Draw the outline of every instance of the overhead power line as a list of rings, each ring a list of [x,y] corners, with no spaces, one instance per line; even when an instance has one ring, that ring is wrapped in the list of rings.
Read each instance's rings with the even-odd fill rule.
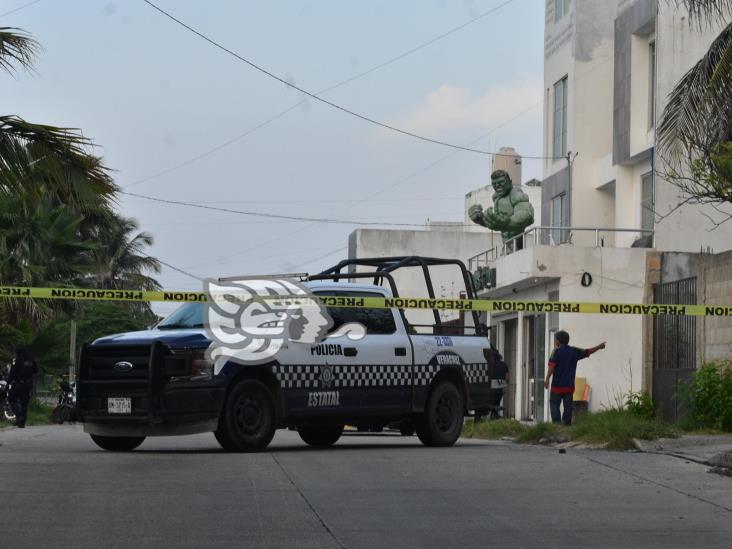
[[[352,201],[349,206],[339,209],[336,213],[340,214],[355,207],[363,201],[370,199],[414,179],[433,168],[437,165],[459,154],[461,150],[452,150],[436,160],[416,171],[391,183],[360,199]],[[242,256],[254,250],[271,244],[293,235],[300,234],[304,231],[319,224],[316,222],[312,222],[300,228],[274,237],[229,255],[228,258]],[[468,146],[478,142],[527,113],[540,104],[540,102],[525,109],[499,125],[493,128],[488,132],[468,142]],[[206,261],[189,267],[194,268],[211,264],[211,261]]]
[[[377,126],[420,140],[459,150],[492,156],[515,156],[508,154],[498,153],[459,145],[420,135],[379,121],[354,111],[321,97],[316,94],[298,86],[264,68],[221,44],[175,17],[149,0],[142,0],[147,4],[162,14],[215,47],[225,52],[258,71],[303,94],[331,107]],[[557,159],[560,157],[533,156],[524,155],[521,158],[530,159]]]
[[[329,92],[383,68],[441,40],[495,12],[509,4],[515,0],[507,0],[501,4],[480,14],[464,23],[410,49],[370,68],[320,90],[314,93],[318,95]],[[248,136],[273,122],[307,102],[307,99],[302,99],[296,103],[240,134],[206,151],[166,169],[134,181],[124,188],[128,188],[161,177],[188,165],[192,164]]]
[[[146,256],[156,260],[167,267],[172,269],[191,278],[195,279],[199,281],[203,281],[203,278],[188,272],[180,268],[170,264],[156,257],[149,256]]]
[[[349,246],[342,246],[338,248],[300,263],[298,264],[302,266],[311,264],[326,258],[337,253],[347,249]],[[156,258],[160,263],[190,278],[203,282],[204,278],[203,278]],[[280,257],[286,255],[292,255],[290,254],[279,254],[276,256],[271,256],[263,258],[254,258],[254,260],[262,259],[266,259],[270,257]]]
[[[306,221],[316,223],[324,223],[354,225],[373,226],[395,226],[424,227],[424,223],[419,224],[415,223],[357,221],[344,219],[316,218],[300,216],[295,216],[233,209],[160,198],[124,191],[118,191],[122,194],[136,197],[160,203],[176,205],[208,210],[249,216],[260,217],[284,220],[301,221]]]
[[[206,201],[194,200],[199,204],[274,204],[278,205],[287,204],[295,204],[299,205],[306,204],[323,204],[352,203],[356,201],[352,199],[318,199],[314,200],[310,199],[284,200],[224,200]],[[375,199],[371,200],[367,199],[357,201],[361,203],[372,202],[386,203],[403,202],[430,201],[464,200],[464,195],[459,196],[416,197],[409,197],[386,199]],[[139,201],[129,200],[125,204],[146,203],[144,200]]]
[[[7,12],[0,14],[0,18],[5,17],[12,14],[22,10],[35,4],[39,3],[42,0],[34,0],[32,1],[27,3]]]

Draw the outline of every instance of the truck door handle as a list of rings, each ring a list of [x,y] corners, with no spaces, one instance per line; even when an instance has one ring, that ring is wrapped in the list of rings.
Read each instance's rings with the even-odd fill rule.
[[[406,348],[404,347],[396,347],[395,350],[395,356],[406,356]]]
[[[351,357],[355,356],[359,353],[358,352],[357,348],[353,347],[344,347],[343,352],[344,352],[344,356],[348,356]]]

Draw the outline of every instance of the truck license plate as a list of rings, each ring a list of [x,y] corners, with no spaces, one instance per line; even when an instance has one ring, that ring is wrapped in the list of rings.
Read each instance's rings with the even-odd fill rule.
[[[108,414],[131,414],[131,398],[127,397],[128,398],[108,398]]]

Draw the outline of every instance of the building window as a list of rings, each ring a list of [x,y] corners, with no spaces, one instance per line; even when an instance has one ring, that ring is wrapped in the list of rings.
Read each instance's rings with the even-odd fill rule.
[[[565,157],[567,149],[567,75],[554,84],[554,107],[553,130],[553,151],[552,156],[556,158]]]
[[[655,40],[649,43],[649,92],[648,97],[649,101],[648,106],[648,128],[649,130],[653,128],[655,123],[655,102],[656,80],[656,53]]]
[[[655,217],[654,181],[653,172],[648,172],[642,176],[641,181],[641,229],[652,231],[654,228]],[[648,236],[648,233],[643,233],[642,237]]]
[[[551,227],[563,227],[565,218],[566,206],[566,194],[562,193],[551,200]],[[559,244],[564,242],[566,231],[555,228],[551,230],[553,244]]]
[[[559,21],[561,18],[569,12],[569,8],[570,0],[555,0],[555,22]]]

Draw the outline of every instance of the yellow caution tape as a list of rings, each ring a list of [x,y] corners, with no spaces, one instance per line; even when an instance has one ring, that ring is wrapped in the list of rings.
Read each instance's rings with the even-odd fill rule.
[[[345,307],[477,311],[485,311],[495,313],[525,312],[530,313],[566,313],[667,315],[690,316],[732,316],[732,306],[724,305],[650,304],[637,304],[602,302],[555,302],[543,301],[468,299],[439,299],[400,297],[396,298],[316,296],[317,301],[325,306],[338,308]],[[0,297],[14,298],[126,301],[137,302],[206,302],[206,293],[200,292],[163,290],[159,291],[115,290],[72,288],[49,288],[0,286]],[[309,297],[287,297],[275,296],[246,301],[268,301],[283,304],[307,304]],[[226,293],[228,298],[237,296]]]

